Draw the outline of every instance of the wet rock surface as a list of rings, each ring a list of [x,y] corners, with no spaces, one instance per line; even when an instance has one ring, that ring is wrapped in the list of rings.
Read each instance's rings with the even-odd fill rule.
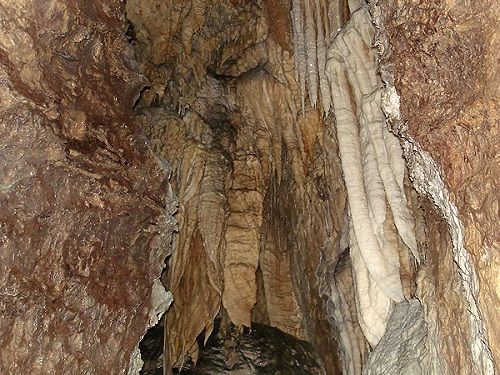
[[[120,1],[55,1],[46,2],[0,1],[0,374],[126,374],[132,352],[154,317],[153,282],[159,276],[169,249],[169,237],[173,227],[172,214],[175,208],[168,184],[168,171],[149,150],[133,121],[131,109],[143,83],[125,36],[126,26]]]
[[[498,16],[500,11],[498,2],[485,0],[470,5],[459,1],[441,2],[430,2],[415,0],[388,0],[380,3],[390,50],[385,60],[394,76],[391,80],[401,96],[402,138],[410,144],[415,142],[420,146],[410,147],[412,154],[420,147],[434,160],[444,182],[442,189],[449,191],[449,201],[456,209],[456,215],[439,208],[437,215],[432,214],[437,200],[425,205],[426,224],[429,229],[428,243],[430,252],[422,284],[422,298],[432,313],[441,332],[437,340],[442,355],[450,360],[452,372],[463,371],[476,374],[483,370],[491,373],[500,366],[500,328],[498,318],[500,311],[500,292],[498,285],[500,265],[498,227],[498,179],[500,175],[498,160],[498,145],[500,137],[498,107],[500,95],[498,61],[499,57]],[[434,230],[439,227],[448,230],[442,222],[444,216],[452,233],[447,245],[442,231]],[[424,185],[432,186],[431,174],[427,171],[423,177]],[[495,363],[487,365],[483,360],[492,356]],[[442,254],[453,254],[453,259],[447,255],[443,258]],[[436,195],[444,194],[436,190]]]
[[[109,1],[79,0],[37,2],[0,0],[0,374],[137,374],[141,365],[137,343],[166,307],[168,297],[158,281],[165,258],[172,251],[164,281],[173,292],[174,301],[166,319],[170,365],[188,364],[190,356],[199,364],[184,373],[321,373],[316,356],[298,338],[310,341],[328,374],[394,373],[493,374],[498,367],[499,353],[498,226],[498,31],[498,3],[482,0],[473,5],[458,1],[382,0],[368,5],[359,1],[295,0],[235,1],[180,0]],[[417,262],[408,257],[408,251],[394,252],[383,262],[367,262],[391,267],[391,272],[377,278],[378,290],[363,287],[354,236],[347,232],[350,216],[344,178],[354,170],[343,166],[338,131],[347,108],[356,121],[376,111],[378,124],[383,123],[401,139],[408,168],[398,162],[400,188],[414,216],[417,246],[407,243]],[[365,308],[385,300],[377,297],[360,306],[360,298],[387,292],[388,274],[412,303],[385,301],[377,335],[367,341],[375,322]],[[403,232],[385,229],[398,219],[379,205],[370,218],[386,223],[375,231],[389,233],[396,243]],[[366,91],[366,72],[378,91],[369,111],[351,98]],[[212,333],[217,315],[229,320],[246,333]],[[366,152],[364,175],[377,179],[369,143],[363,141]],[[333,92],[324,69],[327,57],[337,72]],[[360,34],[359,10],[362,5],[372,32]],[[155,348],[144,372],[156,370],[162,349]],[[296,339],[255,323],[250,335],[244,328],[254,322],[275,326]],[[307,369],[295,367],[296,356],[304,356]],[[177,233],[173,235],[176,204],[178,196]],[[163,340],[164,332],[157,331],[151,342]],[[368,193],[386,199],[367,185]],[[331,44],[334,59],[325,54]],[[203,333],[211,345],[203,346]],[[369,51],[369,59],[358,58]]]
[[[325,374],[319,358],[309,343],[295,338],[275,328],[259,324],[253,324],[251,331],[246,329],[242,334],[238,334],[233,327],[225,332],[217,329],[208,340],[205,346],[200,345],[199,358],[195,366],[192,362],[185,363],[182,369],[175,369],[173,373],[185,375],[219,374],[264,375],[286,375],[290,374],[315,375]],[[149,331],[141,344],[141,351],[146,362],[141,374],[146,375],[155,375],[162,374],[161,353],[163,346],[163,330],[160,325]],[[220,325],[216,321],[216,326]]]

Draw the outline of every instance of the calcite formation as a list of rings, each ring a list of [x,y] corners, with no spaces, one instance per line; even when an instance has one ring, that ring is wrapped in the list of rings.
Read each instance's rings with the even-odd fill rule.
[[[149,4],[128,2],[127,13],[136,33],[135,44],[142,70],[146,72],[152,88],[161,85],[155,99],[149,90],[144,92],[137,106],[137,110],[158,154],[173,166],[172,183],[179,196],[179,232],[175,239],[167,283],[174,295],[174,305],[167,315],[166,331],[171,365],[181,364],[186,354],[197,357],[196,337],[201,333],[208,337],[216,314],[226,316],[238,326],[251,326],[252,322],[268,323],[302,339],[309,339],[320,352],[331,373],[336,373],[337,363],[333,328],[326,321],[316,276],[322,249],[328,243],[327,257],[336,257],[333,247],[340,231],[344,210],[344,196],[334,135],[314,109],[300,117],[301,101],[294,78],[293,56],[288,52],[291,36],[287,29],[272,27],[267,23],[270,13],[275,14],[275,7],[256,8],[250,3],[221,2],[217,6],[203,2],[204,16],[193,26],[192,14],[173,7],[161,13],[147,11],[154,8],[154,1]],[[150,41],[165,35],[166,30],[151,31],[147,28],[162,27],[171,13],[179,12],[179,33],[192,32],[192,49],[181,48],[164,51],[176,64],[152,63],[153,48]],[[186,68],[193,64],[193,70],[203,72],[186,81],[174,80],[170,83],[156,77],[169,77]],[[181,85],[183,99],[191,95],[189,101],[175,97],[168,87]],[[283,22],[290,24],[288,12],[280,12]],[[179,42],[176,38],[170,43],[161,44],[165,49]]]
[[[251,350],[235,357],[232,342],[261,345],[261,336],[245,334],[253,327],[271,326],[310,344],[327,374],[496,374],[499,362],[498,225],[497,152],[498,60],[497,3],[483,0],[473,6],[456,1],[428,2],[417,0],[256,0],[137,0],[100,2],[83,0],[35,2],[0,1],[0,374],[137,374],[142,366],[138,344],[148,327],[156,323],[165,310],[163,364],[166,371],[192,361],[211,369],[207,361],[232,363],[265,357]],[[205,346],[210,339],[224,348],[214,356]]]
[[[409,301],[404,301],[396,304],[389,317],[388,328],[383,338],[380,343],[371,354],[369,358],[364,365],[365,371],[362,373],[367,375],[388,373],[393,374],[406,374],[410,375],[423,374],[434,374],[443,373],[442,369],[443,367],[439,358],[430,356],[433,344],[428,338],[428,329],[423,307],[417,299],[413,299]],[[438,362],[434,365],[433,361]]]
[[[422,281],[422,301],[432,313],[440,354],[448,359],[452,373],[460,369],[465,373],[496,373],[500,362],[499,329],[496,317],[499,313],[498,271],[500,259],[496,251],[498,247],[498,192],[496,188],[499,172],[497,160],[499,79],[497,66],[499,46],[498,35],[498,3],[486,1],[478,3],[473,7],[454,1],[421,7],[418,1],[398,2],[382,1],[380,10],[384,19],[385,33],[392,52],[383,58],[393,75],[388,75],[387,81],[397,89],[401,97],[401,115],[404,122],[397,127],[403,138],[410,166],[423,192],[428,195],[441,214],[433,216],[430,204],[425,207],[428,228],[440,227],[450,232],[448,243],[443,247],[442,232],[430,230],[428,239],[429,249],[436,242],[439,248],[446,247],[453,260],[446,263],[433,254],[429,259],[433,269],[427,269]],[[444,337],[454,337],[453,341],[447,341]],[[440,284],[439,279],[448,281]]]
[[[409,297],[411,290],[404,293],[400,274],[410,272],[401,267],[409,262],[400,262],[400,258],[408,257],[407,249],[411,250],[415,259],[419,259],[414,229],[414,221],[408,207],[404,184],[405,167],[401,148],[397,139],[388,129],[381,106],[382,83],[377,73],[377,54],[373,44],[375,32],[367,6],[354,12],[348,24],[335,38],[329,51],[326,72],[331,83],[331,88],[340,155],[348,196],[348,238],[359,320],[365,336],[371,345],[375,346],[384,334],[392,303],[402,301],[405,293]]]
[[[399,102],[388,60],[389,52],[399,47],[390,45],[384,27],[384,7],[357,1],[339,2],[296,0],[289,3],[290,19],[283,18],[282,2],[264,2],[262,9],[243,3],[186,2],[158,13],[149,11],[155,3],[129,4],[128,13],[137,34],[136,46],[142,69],[152,84],[139,100],[138,111],[145,116],[144,129],[157,129],[151,136],[161,156],[178,167],[178,175],[190,174],[173,183],[180,193],[180,228],[177,244],[196,242],[198,250],[174,245],[170,281],[178,304],[167,314],[167,332],[171,365],[188,354],[197,358],[196,336],[204,331],[205,339],[210,333],[215,315],[226,317],[238,326],[249,326],[253,322],[268,323],[314,343],[330,373],[384,372],[375,353],[401,353],[392,340],[384,339],[386,331],[397,332],[406,322],[392,310],[410,300],[421,324],[404,344],[409,345],[423,337],[428,345],[417,369],[403,362],[397,371],[423,371],[427,364],[436,372],[453,372],[460,368],[488,373],[492,368],[484,328],[476,311],[475,292],[461,289],[474,284],[474,267],[457,237],[455,221],[451,221],[444,185],[436,187],[446,199],[441,205],[423,185],[432,187],[431,176],[419,180],[419,168],[406,141],[411,138],[401,127]],[[432,341],[449,331],[438,324],[440,299],[444,299],[455,316],[461,350],[477,362],[469,367]],[[181,39],[174,39],[161,20],[173,14]],[[191,253],[206,259],[191,267],[178,268],[176,259],[189,259]],[[451,226],[451,237],[433,241],[427,237],[447,232],[446,219]],[[174,76],[191,66],[194,73],[178,80]],[[455,287],[461,291],[451,300],[445,291]],[[339,338],[333,341],[317,336],[322,331]],[[338,347],[340,359],[324,350]],[[289,35],[276,24],[289,22]],[[443,215],[439,228],[428,224]],[[443,253],[441,270],[434,254]],[[156,62],[158,47],[164,48],[160,60]],[[230,33],[212,32],[229,26]],[[197,315],[195,330],[188,320]],[[182,311],[196,307],[188,317]],[[169,141],[178,137],[181,133],[185,141]],[[432,202],[438,206],[437,213],[430,209]],[[484,354],[484,362],[478,362],[478,353]],[[463,272],[452,266],[457,260]],[[477,344],[466,344],[476,336]],[[278,15],[274,23],[269,14]],[[168,117],[173,127],[162,120]]]

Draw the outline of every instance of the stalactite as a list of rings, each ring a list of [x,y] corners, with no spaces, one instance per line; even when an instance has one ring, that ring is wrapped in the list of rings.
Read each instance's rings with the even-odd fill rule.
[[[301,97],[302,111],[303,113],[305,106],[306,84],[306,70],[307,66],[306,61],[306,49],[304,33],[304,24],[301,6],[301,0],[293,0],[292,7],[292,21],[294,34],[295,54],[294,56],[296,69],[296,79],[298,83]]]
[[[349,251],[347,248],[340,258],[336,266],[334,279],[331,288],[331,300],[333,303],[334,311],[333,318],[339,330],[339,336],[342,343],[341,348],[344,373],[350,375],[361,375],[363,362],[368,355],[369,347],[361,329],[358,319],[351,262],[349,258]]]
[[[342,1],[333,1],[323,0],[327,4],[325,5],[327,12],[326,10],[327,17],[325,17],[325,24],[327,24],[329,32],[326,35],[327,45],[328,47],[335,36],[340,30],[342,26],[341,10],[342,6]]]
[[[410,293],[407,287],[404,293],[400,276],[408,277],[408,263],[403,261],[404,267],[400,270],[400,259],[405,260],[404,255],[409,248],[418,261],[417,246],[413,229],[414,223],[407,206],[403,183],[405,166],[398,141],[385,127],[384,116],[381,110],[381,84],[377,71],[370,17],[366,9],[358,10],[364,3],[360,1],[350,1],[344,5],[351,18],[345,29],[340,31],[343,9],[321,1],[295,0],[292,9],[292,16],[296,45],[295,60],[298,83],[305,77],[307,93],[301,90],[302,100],[307,94],[313,108],[320,99],[323,111],[327,114],[332,104],[334,108],[344,175],[349,195],[350,222],[346,230],[352,262],[358,320],[364,334],[372,346],[376,345],[384,333],[393,301],[401,301]],[[325,50],[329,48],[329,61],[325,66]],[[332,85],[327,85],[327,76]]]
[[[366,1],[364,0],[348,0],[348,4],[349,12],[352,14],[366,4]]]
[[[295,55],[296,77],[300,92],[302,107],[302,112],[304,112],[305,100],[306,95],[309,96],[309,101],[312,107],[316,107],[319,100],[321,102],[322,110],[325,115],[328,113],[331,106],[331,96],[327,80],[325,75],[326,53],[327,48],[333,36],[338,30],[340,26],[338,12],[331,12],[332,4],[323,0],[293,0],[291,13],[295,46]]]
[[[306,75],[307,89],[312,107],[316,107],[318,96],[318,60],[316,38],[316,24],[310,0],[304,0],[304,13],[305,17],[304,24],[304,32],[306,48]]]
[[[265,302],[270,324],[271,326],[276,327],[301,339],[306,339],[303,327],[303,316],[298,305],[293,289],[293,285],[290,267],[290,260],[285,248],[283,249],[282,230],[277,222],[266,222],[265,224],[268,228],[268,232],[262,242],[260,260],[260,266],[262,273],[266,299]],[[266,203],[270,206],[269,210],[278,210],[275,189],[276,179],[272,179],[269,191],[268,189],[269,198]]]
[[[167,312],[165,324],[168,362],[173,365],[184,361],[186,355],[195,358],[197,351],[196,339],[203,330],[207,338],[212,330],[213,322],[220,308],[223,285],[222,274],[222,262],[224,247],[223,234],[225,225],[227,205],[225,196],[226,182],[230,169],[221,145],[215,143],[213,132],[196,113],[190,112],[182,119],[172,113],[161,108],[154,108],[143,113],[148,124],[148,134],[152,138],[151,146],[159,156],[173,165],[171,181],[178,193],[179,207],[177,214],[178,224],[178,234],[174,237],[175,243],[169,265],[168,284],[174,295],[173,307]],[[213,103],[206,104],[213,107]]]
[[[222,253],[224,249],[223,238],[227,216],[227,206],[225,181],[227,180],[228,170],[228,162],[220,152],[214,150],[208,153],[203,171],[203,175],[199,189],[199,197],[197,209],[198,215],[198,226],[203,239],[205,250],[209,258],[215,267],[216,273],[213,275],[209,275],[212,285],[218,292],[222,294],[222,264],[221,259],[225,259]]]
[[[325,35],[327,35],[324,29],[325,22],[324,19],[328,17],[322,17],[322,9],[320,0],[315,0],[315,15],[317,30],[317,45],[316,49],[317,53],[317,61],[321,99],[323,112],[328,115],[331,104],[331,94],[325,72],[326,62],[326,40]]]
[[[232,322],[237,326],[251,326],[251,311],[255,304],[257,289],[255,276],[258,265],[260,246],[260,234],[262,223],[263,197],[260,191],[260,187],[255,184],[256,178],[259,174],[260,163],[253,156],[243,154],[236,156],[234,161],[235,169],[233,175],[233,186],[228,190],[227,198],[229,209],[229,214],[225,236],[226,246],[226,252],[224,262],[224,288],[222,300]]]

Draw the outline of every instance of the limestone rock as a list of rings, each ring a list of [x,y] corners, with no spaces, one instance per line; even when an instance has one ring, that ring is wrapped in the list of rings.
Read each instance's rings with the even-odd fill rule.
[[[394,308],[389,318],[386,332],[375,349],[369,356],[364,365],[363,375],[395,374],[393,375],[428,375],[440,373],[445,374],[441,370],[442,367],[433,365],[432,361],[439,361],[438,358],[430,356],[428,347],[433,344],[428,338],[427,334],[428,330],[424,310],[420,302],[415,299],[398,303]]]
[[[470,7],[460,2],[433,3],[423,8],[420,1],[379,1],[390,53],[384,57],[389,70],[388,82],[394,85],[401,97],[401,115],[405,125],[398,127],[407,143],[408,150],[423,162],[419,163],[409,157],[410,171],[413,164],[424,166],[423,189],[429,192],[435,185],[429,175],[439,176],[443,184],[435,189],[433,204],[438,206],[439,215],[432,215],[432,206],[426,206],[428,228],[442,227],[440,215],[448,222],[451,238],[447,246],[454,255],[448,266],[433,256],[436,268],[426,274],[431,277],[439,275],[444,266],[449,279],[458,276],[461,297],[452,299],[465,301],[465,321],[441,317],[446,315],[443,311],[458,311],[449,308],[451,289],[447,283],[437,284],[435,290],[426,294],[435,296],[428,309],[435,310],[437,323],[444,334],[439,338],[441,354],[450,360],[454,371],[461,368],[472,373],[494,373],[500,362],[499,314],[500,298],[498,286],[498,274],[500,267],[498,236],[498,178],[497,147],[499,136],[498,117],[499,81],[497,65],[499,49],[498,31],[498,18],[499,6],[497,2],[483,1]],[[458,332],[469,325],[469,336],[459,334],[453,345],[446,343],[447,332]],[[434,231],[428,239],[429,244],[442,242],[442,233]]]
[[[140,136],[132,114],[133,104],[144,83],[125,37],[126,23],[118,1],[101,2],[97,1],[71,2],[54,0],[41,3],[26,1],[0,1],[0,313],[0,374],[127,374],[139,361],[135,348],[148,327],[165,306],[160,306],[164,297],[153,285],[160,276],[174,227],[175,202],[168,183],[169,169],[149,149],[145,138]]]
[[[203,367],[207,341],[223,339],[212,331],[220,318],[223,331],[235,326],[227,346],[244,342],[245,352],[232,350],[231,365],[244,363],[249,373],[250,356],[274,365],[270,355],[247,348],[270,344],[257,331],[266,324],[307,342],[327,374],[496,374],[499,362],[498,293],[498,136],[498,3],[484,0],[472,5],[459,1],[383,0],[366,2],[358,0],[150,0],[106,1],[82,0],[33,2],[0,0],[0,374],[136,374],[142,365],[138,344],[148,327],[171,305],[163,322],[164,353],[154,353],[169,371],[193,360]],[[217,367],[225,347],[212,357]]]

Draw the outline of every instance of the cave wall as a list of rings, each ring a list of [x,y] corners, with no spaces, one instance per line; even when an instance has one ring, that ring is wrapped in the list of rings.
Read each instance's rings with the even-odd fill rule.
[[[350,263],[351,256],[340,260],[345,196],[338,195],[335,203],[328,198],[318,166],[325,163],[334,169],[327,180],[331,182],[341,177],[336,134],[332,129],[340,118],[324,117],[336,103],[325,89],[325,79],[332,80],[320,67],[332,58],[325,51],[336,34],[320,34],[346,25],[344,41],[347,47],[338,43],[332,50],[343,55],[332,67],[347,61],[348,69],[359,63],[351,36],[360,29],[351,19],[362,4],[355,1],[341,4],[336,8],[323,2],[295,1],[290,6],[293,35],[288,36],[278,25],[284,11],[274,3],[276,22],[270,22],[269,8],[255,8],[245,3],[225,3],[218,8],[207,2],[185,2],[182,6],[165,8],[166,13],[147,13],[152,4],[144,5],[141,12],[132,9],[129,15],[138,32],[137,51],[170,58],[154,64],[147,57],[141,62],[153,83],[142,99],[145,108],[159,107],[175,120],[187,139],[195,139],[202,151],[183,157],[175,145],[160,150],[168,161],[189,159],[199,183],[185,177],[176,186],[199,200],[189,204],[191,221],[195,220],[205,251],[200,253],[210,262],[199,262],[224,274],[213,286],[212,308],[202,313],[204,324],[173,344],[174,358],[190,348],[178,349],[184,341],[194,342],[194,337],[204,329],[210,333],[213,317],[222,305],[236,325],[248,325],[251,320],[269,323],[297,336],[314,340],[319,351],[326,346],[340,350],[345,371],[359,373],[370,349],[360,336],[359,317],[359,295],[353,287],[359,267]],[[414,328],[427,340],[432,372],[492,372],[491,351],[495,351],[487,337],[496,331],[483,322],[484,308],[474,302],[478,296],[475,273],[480,267],[469,259],[469,243],[462,247],[460,209],[448,195],[448,178],[445,167],[433,161],[456,147],[430,153],[429,138],[439,145],[444,133],[435,138],[431,132],[446,128],[446,118],[477,94],[457,95],[457,88],[450,84],[462,77],[469,83],[482,75],[464,64],[460,54],[466,54],[476,62],[487,48],[476,42],[459,42],[461,33],[467,38],[472,34],[457,26],[460,5],[455,6],[450,17],[438,4],[422,8],[410,2],[391,3],[381,2],[379,9],[373,3],[370,9],[376,29],[376,37],[367,37],[362,51],[372,48],[370,38],[378,49],[383,65],[374,67],[386,85],[381,101],[392,130],[402,141],[411,181],[420,195],[410,192],[408,179],[400,188],[413,197],[410,203],[415,215],[419,211],[418,250],[398,226],[400,247],[409,247],[415,259],[423,258],[416,275],[413,260],[405,260],[405,251],[400,252],[397,279],[401,276],[405,298],[412,299],[414,292],[423,305],[425,315],[412,300],[411,314],[422,320]],[[315,333],[332,329],[346,339],[343,345],[318,339]],[[435,24],[437,18],[447,19],[453,29],[449,47]],[[197,296],[179,299],[179,305],[168,314],[178,314],[170,323],[172,331],[184,319],[181,305]],[[184,37],[172,40],[173,31],[163,31],[162,17],[175,18],[176,31]],[[144,109],[147,129],[162,121],[154,109]],[[374,347],[385,330],[392,304],[386,304],[380,330],[372,341]],[[486,17],[486,26],[481,29],[486,44],[490,42],[493,19]],[[194,285],[200,281],[189,276],[195,272],[182,267],[177,273]],[[164,124],[159,134],[152,134],[163,145],[171,136]],[[215,218],[216,235],[203,226],[207,217]],[[318,323],[326,317],[330,318],[330,329],[317,331]],[[177,93],[170,92],[164,83],[164,77],[171,77]],[[210,32],[228,25],[227,18],[234,20],[228,33]],[[417,82],[423,85],[416,100],[409,100]],[[291,75],[290,42],[294,49],[295,77]],[[397,325],[402,314],[392,314],[391,333]],[[441,112],[435,116],[433,127],[429,125],[430,109]],[[317,297],[322,292],[327,297],[322,306]],[[421,364],[410,371],[424,371],[425,365]],[[316,186],[308,189],[311,177],[316,180]],[[497,204],[492,201],[490,223]],[[207,193],[219,195],[207,202]],[[194,72],[176,76],[192,67]],[[449,98],[443,99],[448,84]],[[199,265],[196,272],[203,272],[204,266]],[[429,47],[421,43],[430,38]],[[420,130],[426,139],[417,138]],[[186,257],[182,251],[173,256]],[[285,323],[282,316],[293,317]],[[464,15],[464,24],[471,21]]]
[[[169,249],[175,206],[168,182],[168,170],[149,149],[133,121],[132,106],[144,83],[135,63],[133,52],[125,37],[126,27],[121,1],[44,1],[0,1],[0,374],[134,374],[141,362],[136,348],[141,337],[166,306],[168,296],[157,282]]]
[[[398,269],[406,299],[391,308],[382,320],[386,334],[373,349],[358,321],[356,267],[349,252],[347,197],[336,129],[338,113],[328,88],[333,80],[321,69],[332,56],[326,55],[338,29],[346,25],[346,41],[359,31],[350,19],[363,2],[265,0],[261,2],[185,0],[173,3],[156,0],[100,3],[92,1],[0,2],[0,200],[1,261],[0,280],[0,371],[4,373],[136,373],[141,365],[136,347],[143,334],[170,302],[158,281],[173,236],[172,251],[164,281],[175,297],[165,320],[171,366],[197,354],[196,336],[211,333],[216,315],[243,327],[255,322],[269,324],[313,344],[329,374],[432,373],[494,374],[498,365],[498,246],[497,141],[498,72],[497,3],[484,1],[474,7],[462,2],[419,2],[415,0],[382,0],[370,6],[376,33],[361,42],[362,52],[373,58],[378,50],[376,69],[385,85],[381,102],[391,130],[400,138],[408,168],[403,187],[414,216],[420,263],[416,270],[407,250],[400,252]],[[355,47],[338,47],[336,67],[358,63]],[[177,232],[172,236],[177,201]],[[347,105],[356,113],[356,98]],[[355,98],[356,84],[348,94]]]
[[[339,373],[338,349],[335,330],[323,312],[326,299],[319,282],[321,263],[335,264],[338,256],[338,240],[344,219],[345,195],[339,164],[335,134],[319,111],[309,106],[302,112],[300,91],[296,81],[291,45],[290,4],[284,1],[264,2],[259,6],[251,2],[224,2],[190,1],[169,5],[155,1],[127,2],[127,14],[133,26],[136,38],[134,42],[140,65],[151,83],[143,93],[136,109],[157,153],[173,165],[172,183],[179,196],[179,229],[170,263],[168,286],[173,292],[174,302],[167,315],[167,333],[171,365],[180,364],[187,356],[197,358],[196,336],[204,332],[205,338],[210,334],[215,316],[225,316],[237,326],[250,326],[254,322],[270,324],[300,338],[309,340],[320,353],[328,373]],[[150,11],[158,6],[162,12]]]
[[[433,164],[422,160],[432,158],[436,164],[427,170],[421,182],[431,187],[434,174],[438,171],[443,182],[441,194],[424,187],[422,192],[430,196],[432,203],[425,207],[426,224],[429,230],[427,241],[429,245],[427,276],[423,277],[422,284],[435,287],[423,287],[421,298],[432,312],[429,318],[440,328],[439,341],[442,355],[450,362],[452,373],[492,373],[498,368],[500,351],[498,335],[500,331],[496,317],[499,313],[498,200],[498,155],[496,151],[499,138],[498,123],[498,17],[499,7],[497,2],[482,1],[472,6],[463,2],[380,1],[380,5],[390,51],[385,57],[389,72],[388,82],[394,85],[400,95],[402,122],[397,127],[407,150],[407,157],[411,170],[418,171],[418,165]],[[443,235],[447,225],[452,237],[445,246]],[[420,158],[418,150],[422,150],[428,155]],[[430,212],[437,207],[440,215]],[[442,224],[443,217],[447,224]]]

